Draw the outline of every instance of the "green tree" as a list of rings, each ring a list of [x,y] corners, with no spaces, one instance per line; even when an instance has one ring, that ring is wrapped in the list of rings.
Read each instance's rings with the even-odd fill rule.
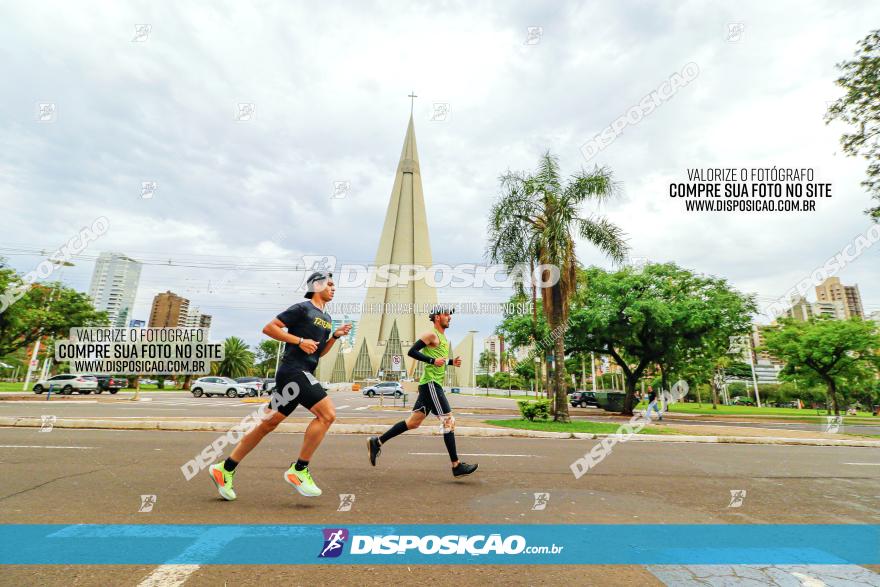
[[[746,330],[756,306],[753,299],[735,290],[723,279],[695,274],[672,263],[648,264],[641,270],[626,267],[614,273],[593,267],[581,272],[577,295],[573,303],[571,327],[565,344],[570,352],[594,352],[610,355],[623,371],[626,387],[623,415],[632,415],[637,382],[651,363],[666,367],[667,371],[683,370],[680,364],[692,358],[705,346],[726,338],[727,333]]]
[[[515,366],[514,371],[525,383],[526,388],[531,388],[531,383],[535,377],[535,368],[533,363],[528,361],[522,361]]]
[[[843,386],[871,385],[880,361],[880,335],[876,323],[855,318],[846,320],[836,320],[824,317],[814,317],[807,321],[782,320],[778,328],[766,329],[764,349],[787,363],[779,375],[783,380],[794,381],[810,386],[819,381],[824,385],[834,413],[839,416],[838,390]]]
[[[509,372],[498,372],[493,377],[493,387],[501,389],[524,390],[528,388],[523,378],[516,374],[513,375]]]
[[[747,379],[751,379],[752,375],[752,371],[750,365],[744,362],[731,359],[729,365],[724,367],[724,376],[730,378]]]
[[[826,124],[834,120],[839,120],[853,127],[855,131],[841,135],[841,146],[847,155],[864,157],[868,162],[867,177],[862,183],[879,205],[864,211],[875,219],[880,219],[880,28],[869,33],[865,38],[858,42],[858,47],[853,60],[842,62],[836,65],[843,74],[834,82],[847,92],[829,107],[825,116]]]
[[[528,261],[531,266],[541,267],[541,284],[553,284],[541,289],[543,309],[552,334],[547,349],[538,341],[538,351],[542,353],[552,348],[555,359],[554,382],[554,421],[569,422],[567,397],[565,391],[564,345],[563,338],[567,329],[569,302],[577,281],[578,263],[575,252],[575,239],[579,236],[616,262],[622,262],[627,250],[621,229],[602,216],[580,217],[580,209],[586,201],[603,202],[618,193],[609,169],[596,167],[592,172],[581,171],[566,182],[561,175],[557,158],[548,151],[541,157],[537,170],[532,174],[508,172],[500,178],[502,194],[490,212],[488,254],[490,260],[508,265]]]
[[[497,362],[495,354],[488,350],[485,350],[480,353],[479,358],[479,365],[487,374],[491,374],[495,367]]]
[[[217,364],[216,370],[218,375],[234,378],[245,376],[250,374],[253,368],[254,355],[249,349],[248,345],[241,339],[237,337],[227,337],[224,342],[224,359]]]
[[[265,339],[260,342],[255,350],[255,371],[257,375],[262,377],[267,373],[273,373],[274,375],[278,350],[282,344],[281,342],[273,339]]]
[[[67,337],[71,328],[77,327],[105,326],[109,324],[107,314],[95,310],[89,297],[58,282],[36,284],[0,314],[0,357],[27,347],[45,336],[52,338]],[[22,283],[21,277],[9,267],[0,266],[0,291],[6,291],[20,287]]]

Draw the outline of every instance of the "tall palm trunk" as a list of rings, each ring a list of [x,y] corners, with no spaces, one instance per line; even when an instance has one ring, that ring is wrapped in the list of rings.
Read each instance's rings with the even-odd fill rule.
[[[565,392],[564,341],[561,336],[555,340],[555,352],[556,368],[554,372],[555,386],[555,407],[554,420],[562,422],[570,422],[568,410],[567,395]]]
[[[550,294],[552,299],[551,312],[549,319],[553,340],[553,354],[555,361],[555,366],[553,372],[554,385],[553,414],[555,421],[570,422],[565,384],[565,352],[564,345],[565,323],[565,302],[563,298],[561,289],[558,284],[551,287]]]

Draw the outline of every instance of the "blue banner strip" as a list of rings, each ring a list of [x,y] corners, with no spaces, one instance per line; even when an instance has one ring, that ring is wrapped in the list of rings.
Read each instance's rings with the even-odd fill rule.
[[[452,525],[353,525],[333,527],[318,525],[18,525],[0,525],[0,564],[233,564],[237,565],[308,564],[623,564],[647,565],[684,564],[880,564],[880,525]]]

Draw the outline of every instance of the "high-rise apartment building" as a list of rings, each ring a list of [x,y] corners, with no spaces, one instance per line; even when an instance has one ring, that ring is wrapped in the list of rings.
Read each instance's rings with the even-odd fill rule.
[[[840,279],[836,277],[829,277],[821,284],[815,288],[818,302],[826,302],[839,301],[843,303],[845,318],[858,317],[864,318],[864,310],[859,290],[857,285],[850,286],[841,284]]]
[[[189,300],[177,295],[170,291],[158,294],[154,297],[148,326],[152,328],[175,327],[186,327],[189,311]]]
[[[102,252],[96,261],[89,290],[89,294],[97,310],[107,312],[112,326],[119,327],[126,327],[131,316],[139,282],[141,268],[141,264],[123,254],[115,252]]]

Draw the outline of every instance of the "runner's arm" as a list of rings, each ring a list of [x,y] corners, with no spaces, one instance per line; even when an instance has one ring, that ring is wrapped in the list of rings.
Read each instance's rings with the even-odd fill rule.
[[[283,342],[296,345],[300,343],[304,338],[284,330],[287,326],[281,321],[277,317],[264,326],[262,332],[271,338]]]
[[[351,324],[345,324],[333,332],[332,336],[326,341],[325,345],[321,351],[319,357],[322,357],[329,352],[330,348],[334,345],[337,339],[348,334],[351,329]]]
[[[276,317],[264,327],[262,332],[271,338],[283,342],[296,346],[300,346],[307,354],[311,354],[317,350],[317,342],[307,339],[285,330],[286,325]]]
[[[412,345],[408,352],[408,356],[417,360],[434,365],[441,366],[445,363],[445,359],[441,358],[435,359],[428,356],[420,351],[427,346],[435,346],[434,340],[437,339],[436,334],[432,333],[426,333]]]

